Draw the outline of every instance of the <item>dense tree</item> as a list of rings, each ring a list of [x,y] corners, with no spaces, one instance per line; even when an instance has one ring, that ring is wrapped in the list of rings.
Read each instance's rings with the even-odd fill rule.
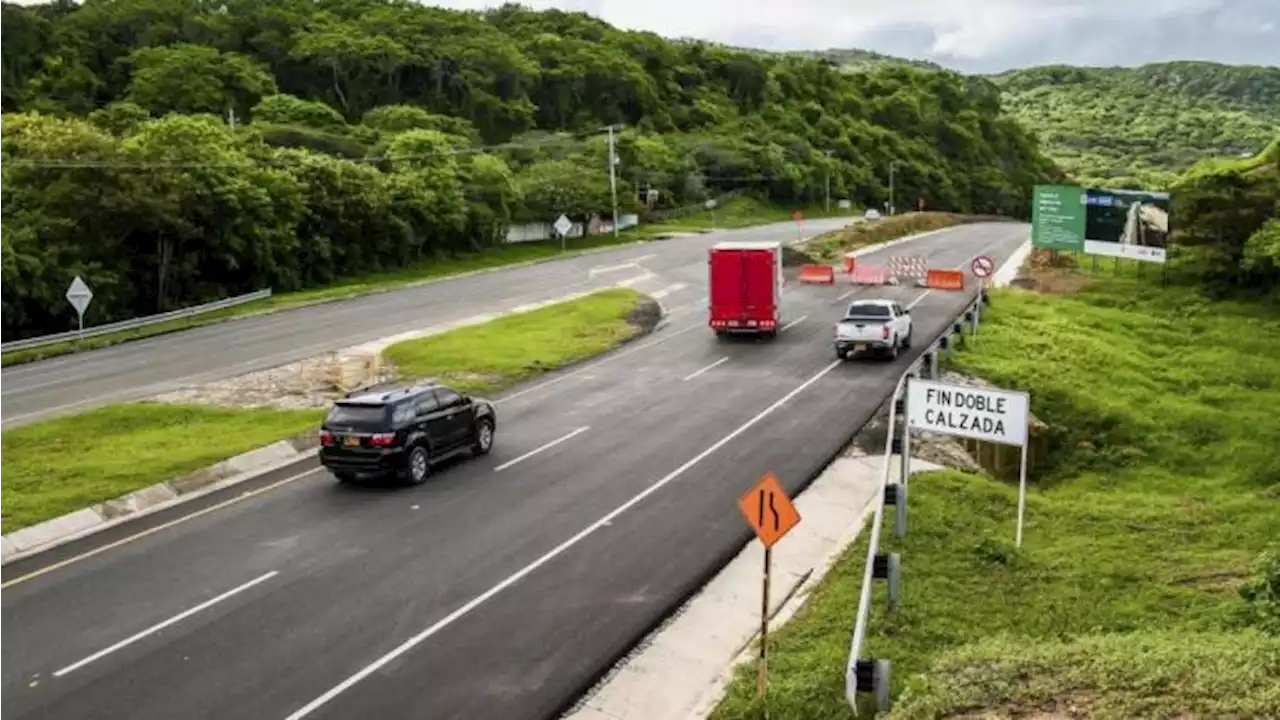
[[[268,287],[286,290],[500,244],[512,222],[607,214],[611,205],[604,127],[616,126],[619,198],[624,211],[656,197],[656,208],[696,203],[725,192],[753,192],[779,203],[821,202],[827,195],[877,207],[887,199],[889,163],[896,162],[900,205],[923,198],[931,208],[1025,214],[1032,184],[1059,175],[1024,128],[1002,115],[998,91],[990,83],[933,68],[876,63],[850,73],[825,60],[761,53],[619,30],[587,14],[503,6],[484,12],[456,12],[403,0],[87,0],[29,7],[4,4],[4,177],[3,292],[5,337],[63,330],[73,318],[60,295],[78,272],[94,286],[96,323]]]

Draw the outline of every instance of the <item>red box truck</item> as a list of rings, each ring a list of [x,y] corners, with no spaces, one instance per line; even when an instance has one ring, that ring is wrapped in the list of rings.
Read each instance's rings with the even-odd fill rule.
[[[776,242],[720,242],[709,250],[709,324],[718,336],[728,333],[756,334],[771,338],[777,334],[781,317],[781,300],[783,281],[782,252],[781,244]]]

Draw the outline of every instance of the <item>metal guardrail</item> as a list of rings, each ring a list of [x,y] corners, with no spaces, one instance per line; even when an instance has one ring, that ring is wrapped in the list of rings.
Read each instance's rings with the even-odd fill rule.
[[[192,317],[213,311],[236,306],[271,297],[272,289],[268,289],[159,314],[96,326],[79,331],[71,331],[14,341],[0,345],[0,353],[41,347],[66,341],[88,338],[120,331],[144,327],[180,318]]]
[[[971,302],[953,318],[951,324],[901,376],[889,399],[889,412],[884,454],[883,474],[874,511],[858,608],[845,671],[845,693],[848,704],[857,715],[857,693],[870,692],[874,694],[876,708],[881,711],[888,710],[891,703],[890,686],[891,662],[883,659],[861,659],[867,632],[873,583],[877,579],[887,581],[889,608],[896,607],[900,593],[900,558],[896,553],[880,554],[880,540],[886,505],[895,505],[895,535],[902,538],[906,531],[906,509],[908,480],[910,473],[910,430],[904,420],[900,441],[895,443],[900,405],[905,405],[904,391],[910,378],[917,376],[927,362],[929,379],[938,379],[938,351],[951,351],[951,336],[959,334],[963,343],[965,324],[971,323],[975,335],[983,306],[990,303],[986,289],[980,289]],[[899,479],[892,483],[891,459],[896,450],[900,451]]]

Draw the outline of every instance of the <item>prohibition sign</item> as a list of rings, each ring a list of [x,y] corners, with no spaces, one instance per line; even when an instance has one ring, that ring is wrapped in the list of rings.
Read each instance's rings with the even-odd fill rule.
[[[992,258],[988,256],[976,256],[971,263],[971,268],[975,276],[979,278],[985,278],[991,275],[994,269],[994,262]]]

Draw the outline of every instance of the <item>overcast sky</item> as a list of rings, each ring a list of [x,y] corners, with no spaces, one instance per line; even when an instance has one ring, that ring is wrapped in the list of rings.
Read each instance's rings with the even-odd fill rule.
[[[662,35],[694,37],[771,50],[857,48],[927,60],[968,72],[996,72],[1011,68],[1056,63],[1083,65],[1133,65],[1179,59],[1201,59],[1237,64],[1280,65],[1280,0],[523,0],[528,7],[585,11],[622,28],[654,31]],[[427,4],[475,9],[502,4],[493,0],[435,0]]]

